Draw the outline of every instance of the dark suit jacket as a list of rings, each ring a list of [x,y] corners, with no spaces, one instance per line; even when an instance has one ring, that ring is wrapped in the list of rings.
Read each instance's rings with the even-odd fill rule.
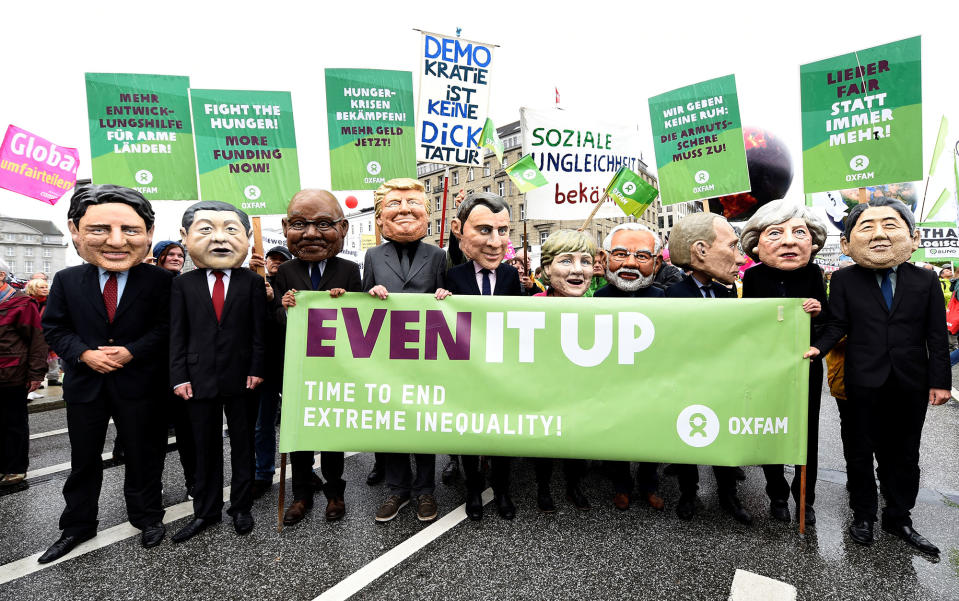
[[[42,319],[45,339],[60,358],[66,375],[64,382],[64,401],[72,403],[89,402],[101,395],[103,386],[109,382],[116,387],[116,393],[121,398],[139,398],[149,395],[162,395],[167,388],[167,357],[169,326],[169,308],[172,274],[153,265],[139,264],[131,268],[112,323],[108,320],[99,283],[99,273],[96,265],[86,264],[61,270],[54,279]],[[100,374],[79,361],[80,355],[87,350],[95,350],[100,346],[124,346],[134,357],[123,367],[109,374]]]
[[[217,321],[211,298],[206,269],[197,269],[174,278],[171,294],[171,324],[169,364],[171,387],[190,381],[195,399],[212,399],[246,393],[246,376],[265,377],[265,321],[267,317],[267,303],[263,278],[249,269],[235,268],[231,270],[229,284],[224,301],[221,322]]]
[[[861,387],[879,388],[893,371],[904,388],[919,390],[931,388],[949,389],[952,385],[945,326],[945,311],[942,300],[942,293],[935,273],[904,262],[897,269],[896,284],[891,312],[886,306],[874,271],[857,265],[846,267],[833,273],[829,300],[835,324],[820,336],[821,352],[830,349],[844,334],[848,335],[845,358],[845,376],[848,383]]]
[[[682,280],[672,285],[666,289],[665,296],[675,298],[704,298],[699,288],[696,283],[690,275],[684,275]],[[717,282],[713,282],[712,287],[716,298],[731,298],[736,295],[723,285]]]
[[[469,295],[480,295],[481,291],[476,281],[474,262],[471,260],[466,263],[452,268],[446,274],[446,280],[447,289],[454,294]],[[514,267],[502,262],[495,271],[496,275],[496,282],[492,295],[523,296],[523,291],[520,283],[518,271]]]
[[[433,293],[439,288],[445,287],[445,276],[447,268],[446,252],[436,246],[420,241],[412,261],[408,277],[402,278],[400,263],[394,244],[388,241],[366,251],[362,285],[364,291],[368,291],[376,285],[383,285],[390,293]]]
[[[274,309],[275,321],[285,328],[286,322],[286,312],[281,303],[282,296],[289,290],[312,291],[312,284],[309,272],[310,263],[297,258],[285,262],[280,266],[274,279]],[[334,288],[342,288],[349,292],[363,292],[362,284],[358,265],[351,261],[337,257],[328,259],[322,276],[320,280],[318,289],[325,291]]]

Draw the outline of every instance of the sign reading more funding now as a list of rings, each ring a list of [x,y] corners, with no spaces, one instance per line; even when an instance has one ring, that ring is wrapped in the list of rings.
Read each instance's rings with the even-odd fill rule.
[[[652,97],[648,101],[653,134],[662,203],[666,205],[749,191],[750,185],[738,100],[735,76],[729,75],[684,87]]]
[[[423,32],[420,49],[421,55],[417,117],[417,161],[473,166],[482,166],[481,134],[488,114],[491,72],[494,45],[438,34]]]
[[[804,185],[806,194],[862,186],[917,181],[923,178],[922,143],[921,40],[919,36],[800,66]]]
[[[196,134],[196,153],[202,199],[229,202],[251,215],[284,214],[289,201],[299,189],[299,175],[291,96],[289,92],[190,89],[190,95]]]
[[[188,98],[189,77],[181,76],[102,73],[86,73],[86,89],[91,151],[92,181],[98,184],[114,184],[133,188],[150,200],[194,200],[198,199],[193,137]]]
[[[332,190],[371,190],[388,180],[399,177],[416,178],[415,153],[414,108],[412,92],[412,74],[407,71],[393,71],[362,69],[326,69],[327,116],[330,152],[331,182]]]
[[[806,463],[808,361],[801,359],[809,344],[809,318],[798,299],[746,299],[703,302],[692,299],[604,299],[455,296],[439,301],[425,294],[395,294],[386,302],[355,292],[332,300],[326,292],[300,292],[288,315],[280,451],[312,449],[635,460],[718,465]],[[516,383],[536,381],[536,395]],[[701,377],[679,379],[674,374],[695,372]],[[744,360],[751,362],[747,375],[740,369]]]

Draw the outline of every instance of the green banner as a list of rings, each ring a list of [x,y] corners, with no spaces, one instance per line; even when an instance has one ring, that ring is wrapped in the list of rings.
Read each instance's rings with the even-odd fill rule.
[[[666,205],[749,191],[750,185],[734,74],[680,88],[651,98],[649,104],[662,203]]]
[[[910,262],[930,262],[937,263],[959,259],[959,228],[956,223],[948,222],[931,222],[916,223],[920,236],[920,247],[911,255]]]
[[[488,149],[496,155],[501,164],[502,162],[505,146],[499,137],[495,126],[490,118],[487,118],[480,136],[480,147]]]
[[[411,72],[364,69],[325,69],[332,190],[362,190],[375,189],[387,180],[399,177],[416,178],[414,112],[412,89],[412,76]]]
[[[219,200],[233,204],[251,215],[285,214],[288,202],[300,188],[298,161],[291,96],[289,92],[190,89],[190,94],[196,137],[196,150],[201,196],[203,200]]]
[[[288,314],[280,449],[406,452],[588,458],[727,465],[805,462],[807,427],[808,362],[800,358],[809,346],[809,318],[798,299],[602,299],[454,296],[438,302],[431,295],[397,294],[384,301],[354,292],[332,300],[327,293],[301,291]]]
[[[92,181],[98,184],[115,184],[135,189],[151,200],[193,200],[198,199],[192,129],[188,99],[189,77],[181,76],[105,73],[85,73],[92,162]]]
[[[520,193],[524,194],[530,191],[548,184],[549,183],[543,174],[537,167],[534,160],[531,155],[526,155],[521,158],[511,165],[505,168],[506,173],[517,187]]]
[[[923,179],[922,155],[921,56],[920,36],[800,66],[804,183],[805,193],[836,190],[859,186],[916,181]]]
[[[623,165],[612,179],[605,192],[621,209],[625,214],[640,217],[656,198],[659,193],[657,189],[648,183],[640,176]]]

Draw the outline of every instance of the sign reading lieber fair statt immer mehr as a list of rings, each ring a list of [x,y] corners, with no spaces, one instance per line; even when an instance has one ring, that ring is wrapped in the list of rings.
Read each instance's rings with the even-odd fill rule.
[[[359,293],[331,299],[327,293],[298,293],[297,306],[289,311],[280,450],[337,450],[568,457],[728,465],[805,462],[808,363],[800,357],[808,347],[809,320],[798,299],[750,299],[746,300],[453,297],[438,302],[429,295],[391,295],[385,302]]]

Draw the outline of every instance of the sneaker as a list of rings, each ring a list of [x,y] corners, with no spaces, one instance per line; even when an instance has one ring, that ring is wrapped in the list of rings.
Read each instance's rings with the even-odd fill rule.
[[[34,391],[35,392],[29,392],[27,396],[28,400],[36,400],[44,398],[44,396],[42,393]]]
[[[400,509],[406,506],[410,501],[409,497],[402,497],[395,495],[391,495],[376,512],[375,519],[378,522],[386,522],[395,518]]]
[[[0,481],[0,486],[13,486],[22,483],[25,479],[25,473],[18,474],[6,474]]]
[[[435,520],[438,513],[438,507],[432,494],[423,494],[418,497],[417,502],[417,517],[420,521],[427,522]]]

